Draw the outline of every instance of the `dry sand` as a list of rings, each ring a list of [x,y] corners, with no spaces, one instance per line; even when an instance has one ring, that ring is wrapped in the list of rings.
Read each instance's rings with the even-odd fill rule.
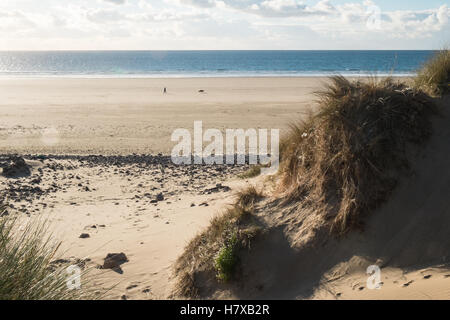
[[[116,285],[107,298],[118,299],[124,296],[130,299],[166,298],[170,292],[171,266],[189,240],[233,199],[233,191],[247,183],[235,177],[246,167],[178,167],[170,165],[168,157],[157,156],[158,152],[168,154],[174,145],[170,139],[173,130],[180,127],[192,130],[194,120],[203,120],[203,128],[286,128],[288,123],[300,119],[312,104],[312,93],[323,79],[289,78],[247,78],[225,79],[0,79],[0,154],[43,154],[43,157],[25,156],[31,168],[31,175],[15,179],[0,177],[0,192],[9,198],[10,214],[18,214],[27,220],[44,217],[49,220],[54,240],[62,241],[61,258],[71,261],[83,260],[93,273],[96,287],[105,288]],[[121,266],[123,273],[97,269],[107,254],[124,252],[130,261]],[[160,192],[165,200],[152,204]],[[82,233],[89,234],[89,238],[79,239]],[[143,155],[128,156],[132,154],[154,154],[154,157]],[[92,154],[110,157],[84,157]],[[167,94],[162,93],[164,86],[169,90]],[[112,155],[129,155],[120,158]]]
[[[192,130],[194,121],[201,120],[204,128],[216,128],[222,130],[226,128],[286,128],[288,123],[300,119],[304,114],[306,109],[312,106],[312,93],[324,79],[316,78],[205,78],[199,79],[18,79],[0,80],[0,151],[7,152],[29,153],[92,154],[170,153],[173,143],[169,140],[175,128],[185,128]],[[162,93],[164,86],[168,91],[167,95]]]
[[[322,78],[213,78],[206,79],[0,79],[0,154],[28,154],[25,158],[31,167],[31,175],[17,178],[0,177],[0,193],[8,195],[11,215],[18,214],[24,222],[34,219],[49,219],[54,240],[62,241],[61,257],[69,261],[83,261],[91,271],[98,289],[114,286],[107,297],[113,299],[161,299],[169,297],[173,282],[171,266],[187,242],[208,223],[210,219],[232,201],[234,191],[253,181],[240,180],[235,176],[246,167],[179,167],[171,165],[168,158],[157,154],[168,154],[174,144],[170,140],[171,131],[179,127],[192,130],[194,120],[202,120],[205,128],[280,128],[283,132],[289,123],[305,116],[314,105],[312,92],[320,88]],[[266,280],[274,286],[266,296],[251,291],[233,297],[307,298],[328,299],[402,299],[417,298],[450,299],[450,271],[438,263],[406,269],[409,260],[421,255],[440,255],[426,247],[428,234],[433,233],[433,241],[445,241],[439,248],[448,248],[444,234],[449,225],[437,226],[431,224],[425,229],[418,228],[428,222],[439,221],[439,214],[449,209],[447,202],[438,202],[449,193],[448,177],[438,173],[447,170],[448,159],[437,154],[418,166],[430,166],[417,177],[414,199],[406,209],[404,204],[411,195],[406,183],[397,193],[398,200],[382,211],[372,223],[366,239],[357,235],[338,246],[327,246],[319,252],[324,256],[319,259],[306,254],[311,263],[296,271],[297,261],[289,261],[290,250],[273,252],[273,257],[285,266],[274,271]],[[383,267],[383,290],[363,290],[367,276],[364,272],[367,265],[376,263],[376,255],[398,257],[396,262]],[[95,269],[107,254],[124,252],[130,260],[115,271]],[[426,193],[422,184],[430,185],[430,178],[437,184]],[[431,201],[441,203],[441,207],[430,207]],[[433,140],[429,148],[436,147],[440,140]],[[165,199],[154,202],[161,192]],[[83,233],[90,234],[87,239],[78,238]],[[107,157],[87,157],[93,154],[100,154]],[[352,250],[362,255],[353,258]],[[433,171],[437,162],[441,171]],[[400,224],[405,220],[410,222],[406,227]],[[165,86],[169,90],[165,96],[162,91]],[[429,217],[427,211],[436,213]],[[375,236],[380,229],[385,232]],[[274,249],[281,247],[275,242]]]

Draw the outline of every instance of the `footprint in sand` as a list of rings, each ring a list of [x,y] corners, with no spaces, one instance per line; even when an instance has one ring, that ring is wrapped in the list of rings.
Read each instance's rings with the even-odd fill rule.
[[[126,290],[130,290],[135,288],[138,287],[138,284],[131,283],[127,288],[126,286]]]
[[[151,290],[150,287],[145,288],[143,291],[142,289],[142,293],[150,293]]]

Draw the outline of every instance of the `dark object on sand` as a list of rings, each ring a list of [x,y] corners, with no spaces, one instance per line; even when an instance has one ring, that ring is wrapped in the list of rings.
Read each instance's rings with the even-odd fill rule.
[[[86,233],[83,233],[78,237],[82,239],[89,238],[90,236],[90,235]]]
[[[164,195],[161,193],[159,193],[156,198],[157,201],[163,201],[164,199]]]
[[[120,265],[129,261],[124,253],[109,253],[104,260],[104,265],[103,263],[102,269],[111,269],[118,268]]]
[[[167,91],[166,87],[164,87],[163,92],[165,95],[167,92]]]
[[[201,89],[197,91],[200,93],[205,93],[205,90]]]
[[[3,169],[2,175],[9,178],[15,177],[26,176],[30,175],[31,173],[30,167],[28,166],[23,158],[19,156],[14,156],[10,158],[10,163],[5,167]]]

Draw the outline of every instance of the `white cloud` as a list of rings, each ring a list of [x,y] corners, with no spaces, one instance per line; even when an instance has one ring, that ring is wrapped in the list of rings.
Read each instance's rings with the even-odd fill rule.
[[[126,16],[118,11],[111,9],[98,9],[100,10],[95,10],[91,11],[86,14],[87,19],[95,23],[109,23],[118,22],[122,20],[126,19]]]
[[[370,1],[358,2],[354,0],[346,3],[335,5],[332,0],[322,0],[313,5],[295,0],[161,0],[157,1],[143,0],[100,0],[112,5],[94,5],[89,1],[81,1],[79,5],[71,5],[29,9],[22,7],[18,10],[0,6],[0,50],[25,48],[36,39],[36,46],[42,45],[42,49],[64,46],[71,48],[76,45],[82,45],[81,49],[123,48],[137,49],[169,48],[176,49],[194,49],[199,48],[220,49],[219,45],[230,45],[229,49],[301,49],[328,48],[335,49],[360,47],[385,49],[400,45],[406,48],[431,48],[431,43],[442,46],[450,27],[450,10],[447,5],[427,10],[398,10],[381,12],[381,30],[373,30],[367,27],[368,7],[374,4]],[[75,43],[74,38],[81,40]]]
[[[211,8],[216,6],[217,5],[217,1],[215,0],[180,0],[181,3],[187,4],[203,8]]]
[[[117,5],[122,5],[126,3],[128,1],[126,0],[102,0],[102,1]]]

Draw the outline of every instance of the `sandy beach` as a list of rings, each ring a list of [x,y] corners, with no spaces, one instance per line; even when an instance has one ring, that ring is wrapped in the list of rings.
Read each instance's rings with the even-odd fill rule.
[[[176,166],[171,163],[169,155],[174,143],[170,141],[171,132],[178,127],[192,130],[194,121],[202,120],[204,128],[280,128],[283,135],[289,124],[307,116],[314,108],[314,93],[326,79],[320,78],[202,78],[179,79],[0,79],[0,162],[6,163],[12,154],[23,155],[31,173],[13,178],[0,177],[0,191],[8,201],[8,214],[20,216],[21,221],[48,220],[52,239],[62,243],[58,263],[76,263],[89,270],[94,279],[92,283],[100,290],[111,288],[106,299],[164,299],[172,297],[173,265],[189,240],[209,224],[211,219],[234,201],[236,191],[256,182],[261,178],[241,179],[237,177],[249,166]],[[384,272],[385,290],[363,290],[367,276],[363,271],[366,262],[356,261],[339,269],[339,276],[312,291],[308,298],[321,299],[372,299],[421,298],[444,299],[449,297],[449,274],[446,268],[417,269],[409,273],[392,267]],[[128,261],[115,270],[99,269],[108,253],[126,253]],[[295,298],[288,292],[274,292],[280,297]],[[237,298],[232,296],[217,296],[223,298]],[[168,93],[162,94],[165,86]]]
[[[62,241],[61,260],[71,262],[78,261],[90,268],[95,276],[95,285],[102,289],[115,286],[107,297],[113,299],[166,299],[171,291],[172,265],[188,241],[228,204],[233,202],[234,192],[249,183],[236,177],[248,166],[173,166],[168,156],[175,143],[170,141],[171,132],[177,128],[193,129],[193,121],[202,120],[204,128],[280,128],[283,132],[289,123],[303,117],[312,106],[312,93],[324,79],[314,78],[198,78],[187,79],[0,79],[0,150],[5,162],[9,154],[30,155],[24,157],[31,168],[31,175],[14,179],[0,178],[0,190],[8,199],[10,215],[19,214],[25,222],[31,219],[48,219],[54,241]],[[96,269],[107,253],[124,252],[130,261],[122,266],[123,273]],[[80,238],[81,234],[88,234],[89,238]],[[161,193],[163,200],[155,201]],[[164,86],[169,91],[163,95]]]
[[[226,128],[274,128],[285,129],[289,123],[300,119],[313,104],[313,93],[325,79],[321,78],[207,78],[173,79],[42,79],[0,79],[0,151],[12,153],[93,154],[155,154],[159,153],[170,154],[171,149],[175,144],[170,141],[171,133],[177,128],[193,129],[194,121],[203,121],[203,128],[214,128],[222,130]],[[163,87],[168,89],[167,94],[163,94]]]

